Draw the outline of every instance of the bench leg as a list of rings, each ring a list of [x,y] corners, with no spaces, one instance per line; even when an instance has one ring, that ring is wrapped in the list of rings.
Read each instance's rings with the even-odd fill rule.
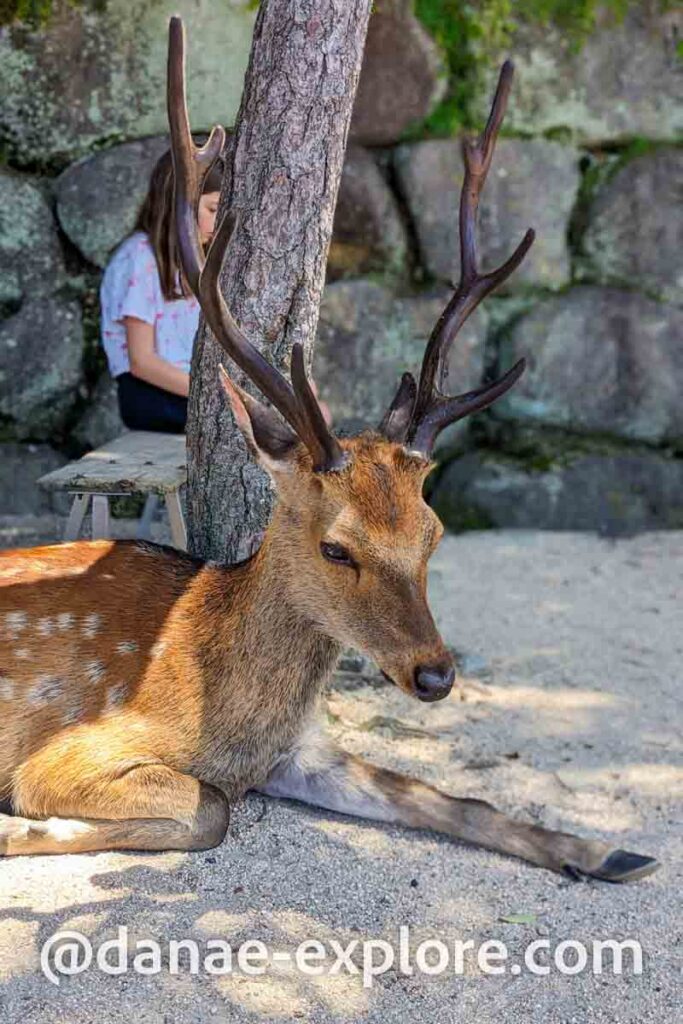
[[[165,501],[170,523],[171,533],[174,546],[180,550],[187,551],[187,536],[185,523],[180,499],[180,495],[178,491],[174,491],[165,494]]]
[[[89,506],[91,494],[76,494],[71,507],[65,528],[64,535],[64,542],[71,542],[77,540],[80,534],[81,527]]]
[[[138,539],[150,540],[151,536],[151,525],[158,507],[160,497],[156,494],[149,494],[146,499],[143,513],[140,519],[137,533]]]
[[[93,494],[92,522],[92,540],[109,539],[110,533],[109,500],[108,496],[104,494]]]

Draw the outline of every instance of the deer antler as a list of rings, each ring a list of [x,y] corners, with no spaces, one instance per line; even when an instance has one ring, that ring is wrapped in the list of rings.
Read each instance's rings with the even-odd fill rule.
[[[261,354],[249,341],[235,322],[221,293],[219,279],[228,245],[235,226],[235,218],[227,213],[219,224],[205,259],[197,229],[197,210],[203,179],[223,148],[226,133],[222,127],[213,127],[205,146],[196,147],[191,135],[186,102],[184,36],[183,20],[176,16],[170,18],[168,55],[167,104],[175,182],[175,213],[180,257],[185,275],[218,342],[280,412],[310,452],[316,472],[327,472],[342,469],[348,459],[336,439],[328,430],[318,403],[306,377],[303,348],[298,342],[292,349],[292,386]]]
[[[465,172],[460,201],[460,241],[461,269],[458,287],[432,332],[424,356],[418,386],[409,375],[405,375],[389,410],[379,427],[390,439],[407,443],[411,449],[429,457],[438,433],[447,425],[488,406],[507,391],[524,372],[525,362],[522,358],[501,379],[457,396],[447,396],[439,389],[444,385],[449,350],[459,330],[479,303],[518,267],[534,240],[534,231],[529,229],[515,252],[503,265],[490,273],[480,274],[477,265],[475,228],[479,199],[491,162],[499,129],[505,112],[514,70],[511,61],[506,61],[502,68],[488,121],[482,134],[477,140],[465,139],[463,145]]]

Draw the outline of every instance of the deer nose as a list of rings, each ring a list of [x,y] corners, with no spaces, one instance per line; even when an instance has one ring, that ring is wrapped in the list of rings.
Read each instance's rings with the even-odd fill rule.
[[[428,666],[418,666],[415,670],[414,677],[415,693],[422,702],[429,702],[439,700],[447,696],[451,690],[455,677],[455,669],[451,664]]]

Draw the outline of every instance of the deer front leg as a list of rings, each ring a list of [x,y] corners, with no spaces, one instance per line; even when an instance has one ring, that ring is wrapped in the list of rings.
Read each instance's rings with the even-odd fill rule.
[[[12,799],[19,816],[0,815],[0,855],[15,855],[79,853],[106,850],[193,850],[208,849],[221,843],[229,825],[229,808],[225,796],[217,789],[151,758],[118,748],[113,741],[105,757],[97,733],[93,732],[70,742],[52,744],[29,760],[17,773]]]
[[[260,791],[268,795],[293,799],[353,816],[441,832],[463,841],[522,858],[534,864],[575,876],[588,875],[610,881],[630,881],[651,873],[659,866],[653,858],[624,851],[597,840],[589,840],[514,820],[481,800],[451,797],[424,783],[372,765],[333,746],[324,736],[309,733],[291,756],[279,764]]]
[[[33,819],[24,817],[0,815],[0,856],[79,853],[113,850],[146,851],[185,850],[205,850],[220,844],[226,833],[228,821],[228,807],[222,795],[211,787],[202,787],[198,805],[192,820],[188,823],[174,818],[135,818],[115,820],[109,819],[50,817],[46,819]]]
[[[131,803],[127,810],[125,798],[119,808],[122,818],[109,817],[113,811],[105,805],[98,809],[89,808],[90,813],[98,816],[58,816],[52,812],[45,818],[0,815],[0,856],[77,853],[111,850],[204,850],[220,844],[226,833],[229,820],[228,804],[223,794],[213,787],[169,769],[165,771],[164,792],[159,792],[158,777],[154,782],[156,800],[149,795],[150,776],[149,767],[145,766],[128,772],[126,788]],[[141,799],[146,805],[146,813],[136,816]]]

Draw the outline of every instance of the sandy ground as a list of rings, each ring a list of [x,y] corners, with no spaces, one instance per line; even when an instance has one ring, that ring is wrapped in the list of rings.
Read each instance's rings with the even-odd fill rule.
[[[680,966],[675,966],[681,907],[681,815],[683,723],[681,713],[683,534],[652,534],[614,542],[586,535],[502,532],[447,538],[432,562],[431,596],[443,634],[461,655],[461,690],[439,705],[419,705],[378,680],[341,674],[329,696],[329,726],[345,747],[430,781],[455,794],[484,797],[508,812],[587,835],[613,837],[625,848],[659,857],[663,866],[658,874],[628,886],[573,882],[526,864],[431,835],[363,823],[253,795],[235,812],[228,839],[218,850],[196,854],[115,854],[6,860],[0,864],[0,1019],[8,1024],[270,1022],[283,1021],[448,1024],[674,1022],[681,1010]],[[236,949],[246,938],[265,941],[272,953],[291,953],[302,939],[321,939],[334,963],[331,943],[383,938],[396,944],[399,926],[409,926],[411,950],[427,939],[440,939],[449,949],[450,965],[441,975],[405,974],[397,964],[368,986],[342,967],[334,976],[309,977],[272,959],[263,975],[191,973],[186,960],[177,975],[169,971],[168,939],[194,938],[203,964],[207,939],[224,939]],[[120,925],[127,926],[131,965],[137,940],[153,937],[162,946],[161,971],[144,977],[130,970],[115,977],[92,967],[54,986],[41,974],[40,946],[60,929],[76,929],[97,945],[115,936]],[[592,959],[592,942],[610,938],[635,940],[643,946],[642,974],[634,974],[628,953],[622,976],[613,976],[607,956],[604,973],[534,975],[522,966],[526,945],[544,939],[553,951],[563,939],[583,943]],[[462,974],[453,969],[453,942],[461,940],[505,942],[509,958],[502,974],[484,974],[467,952]]]

